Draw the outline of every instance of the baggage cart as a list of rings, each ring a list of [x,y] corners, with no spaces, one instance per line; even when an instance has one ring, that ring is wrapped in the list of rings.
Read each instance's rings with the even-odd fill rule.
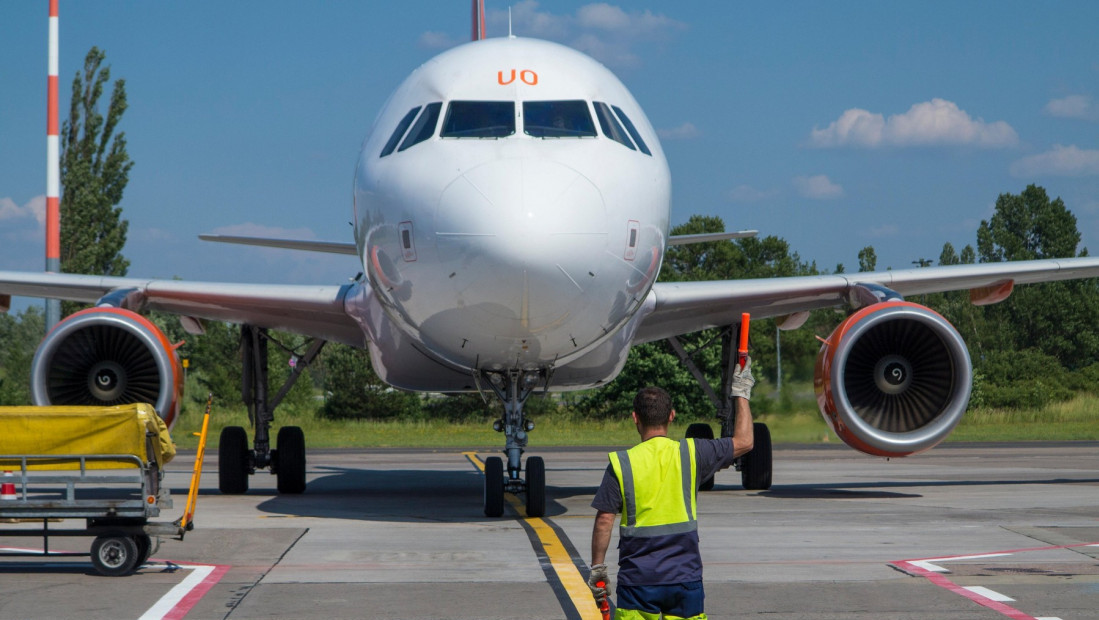
[[[0,536],[42,537],[43,551],[29,553],[46,556],[90,555],[93,566],[104,576],[129,575],[155,552],[162,536],[182,538],[192,527],[211,404],[208,401],[186,508],[182,517],[174,522],[151,521],[173,505],[168,488],[164,484],[164,466],[176,452],[166,427],[149,404],[139,404],[114,407],[0,407],[0,482],[4,490],[0,501]],[[56,552],[50,550],[51,537],[93,537],[90,553]],[[59,528],[50,524],[74,519],[84,519],[84,528]],[[29,552],[4,552],[1,556],[26,556]],[[24,526],[33,523],[41,526],[33,529]]]

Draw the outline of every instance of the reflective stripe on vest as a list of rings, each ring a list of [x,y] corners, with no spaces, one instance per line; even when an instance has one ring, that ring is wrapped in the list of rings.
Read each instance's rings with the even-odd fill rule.
[[[649,537],[688,533],[697,530],[695,483],[695,445],[690,439],[677,442],[663,438],[653,438],[629,450],[610,453],[610,460],[621,489],[623,500],[623,514],[620,524],[620,537]]]

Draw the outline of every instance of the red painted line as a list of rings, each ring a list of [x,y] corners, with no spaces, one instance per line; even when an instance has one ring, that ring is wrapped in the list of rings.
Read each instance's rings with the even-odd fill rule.
[[[980,605],[998,612],[1014,620],[1036,620],[1036,617],[1027,614],[1001,602],[990,599],[956,584],[943,574],[928,570],[913,564],[915,562],[944,562],[954,559],[970,557],[975,554],[958,554],[958,555],[923,558],[897,561],[891,564],[902,571],[913,576],[923,577],[935,585],[966,598]],[[1097,542],[1066,545],[1059,545],[1027,548],[1004,551],[986,552],[992,554],[1018,554],[1028,552],[1078,548],[1077,547],[1097,546]]]
[[[183,618],[228,571],[231,566],[225,565],[215,565],[214,569],[210,574],[191,590],[170,610],[163,616],[163,620],[179,620]]]
[[[1034,616],[1029,615],[1005,604],[991,599],[966,589],[954,583],[942,574],[929,571],[913,565],[906,561],[892,563],[908,574],[924,577],[932,583],[949,591],[962,596],[978,604],[998,612],[1014,620],[1037,620]]]

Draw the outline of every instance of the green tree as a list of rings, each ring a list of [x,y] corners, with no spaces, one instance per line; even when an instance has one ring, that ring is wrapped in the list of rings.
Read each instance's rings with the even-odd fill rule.
[[[16,318],[6,313],[0,314],[0,406],[23,406],[31,404],[30,387],[30,368],[38,344],[44,331],[44,317],[40,308],[36,306],[30,306]]]
[[[420,402],[416,394],[393,389],[381,381],[371,367],[368,351],[330,342],[321,354],[321,361],[323,368],[323,385],[325,392],[325,402],[321,410],[321,415],[330,418],[356,418],[385,419],[414,417],[420,414]]]
[[[873,246],[867,246],[858,252],[859,272],[873,272],[876,268],[876,254]]]
[[[125,132],[115,132],[127,105],[125,80],[115,80],[106,117],[100,114],[98,104],[105,84],[110,78],[110,67],[101,67],[105,54],[94,46],[86,56],[83,72],[77,72],[73,81],[70,113],[62,128],[60,173],[63,192],[60,203],[61,226],[60,233],[62,272],[117,276],[125,275],[129,264],[121,253],[126,240],[128,222],[122,218],[122,209],[116,206],[121,202],[133,163],[127,154]],[[80,306],[66,302],[63,313],[69,314]]]

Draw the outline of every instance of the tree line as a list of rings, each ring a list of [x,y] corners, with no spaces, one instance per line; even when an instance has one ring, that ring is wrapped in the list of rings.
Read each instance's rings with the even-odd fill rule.
[[[967,291],[931,294],[914,299],[945,316],[967,341],[976,374],[971,406],[1038,408],[1093,389],[1099,376],[1099,279],[1034,284],[1020,287],[1004,302],[988,306],[972,306]],[[124,80],[115,81],[106,117],[100,115],[97,104],[110,75],[103,52],[93,47],[73,81],[71,111],[62,129],[62,272],[125,276],[129,264],[122,254],[128,228],[119,205],[133,164],[126,151],[125,133],[116,130],[127,105]],[[284,406],[303,408],[329,418],[442,418],[458,420],[499,415],[496,399],[472,395],[452,397],[416,395],[387,387],[373,371],[367,352],[330,342],[285,399]],[[1000,194],[992,217],[978,225],[975,242],[957,251],[949,242],[943,245],[937,265],[950,265],[1085,256],[1075,217],[1060,198],[1050,199],[1043,187],[1029,185],[1019,194]],[[629,409],[637,387],[658,384],[671,392],[677,412],[691,420],[711,417],[712,405],[667,343],[655,342],[634,347],[620,377],[603,388],[546,399],[531,398],[526,409],[532,414],[562,412],[589,417],[619,417]],[[778,236],[669,247],[660,275],[660,281],[716,280],[817,275],[830,272],[803,258]],[[751,348],[757,379],[770,388],[752,404],[760,412],[789,410],[795,390],[805,390],[811,380],[820,338],[827,337],[842,318],[839,309],[814,311],[801,329],[779,332],[773,319],[753,320]],[[210,321],[203,336],[188,336],[174,316],[151,314],[172,342],[184,342],[178,353],[187,360],[188,383],[226,403],[241,402],[240,327]],[[45,326],[42,311],[33,306],[16,316],[0,314],[0,405],[29,405],[29,369]],[[716,386],[720,366],[717,330],[705,330],[680,337],[698,367]],[[272,394],[291,371],[291,360],[309,344],[302,336],[275,333],[280,346],[270,347],[269,374]],[[724,222],[717,216],[696,215],[670,232],[676,235],[725,231]],[[875,249],[868,245],[857,253],[859,271],[877,270]],[[936,262],[921,257],[912,264],[926,268]],[[71,303],[63,305],[66,316],[82,307]],[[830,273],[844,273],[845,266],[839,263]]]

